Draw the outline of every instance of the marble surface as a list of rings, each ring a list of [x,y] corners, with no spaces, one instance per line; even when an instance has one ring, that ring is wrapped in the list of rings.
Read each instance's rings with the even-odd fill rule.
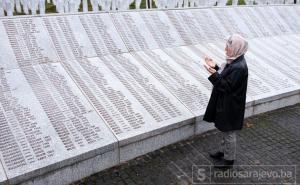
[[[38,17],[32,17],[22,18],[15,19],[4,19],[0,20],[0,36],[1,40],[0,51],[0,67],[7,69],[13,69],[22,66],[34,65],[44,63],[54,62],[58,62],[59,59],[56,54],[54,47],[51,43],[51,39],[48,35],[46,31],[46,27],[42,24],[42,19]]]
[[[167,87],[169,91],[173,93],[194,115],[198,116],[204,113],[208,100],[210,93],[208,89],[202,84],[197,81],[191,74],[186,72],[186,69],[182,68],[182,64],[176,62],[168,55],[161,49],[132,53],[136,60],[138,61],[154,75],[163,85]]]
[[[125,44],[129,51],[136,51],[149,49],[158,48],[158,44],[155,40],[154,36],[152,35],[150,30],[148,29],[139,12],[123,12],[119,13],[112,13],[111,16],[112,20],[113,20],[115,25]]]
[[[91,57],[127,52],[126,48],[122,41],[121,37],[118,35],[111,18],[108,13],[98,14],[85,14],[79,15],[61,16],[43,17],[43,23],[47,26],[47,31],[52,39],[53,44],[58,53],[60,60],[74,59],[78,58]],[[62,50],[62,52],[58,51]]]
[[[1,80],[1,87],[2,91],[0,100],[1,104],[0,109],[1,119],[1,141],[6,141],[1,143],[0,158],[7,175],[11,182],[18,182],[61,167],[88,158],[110,151],[117,147],[117,140],[112,133],[62,67],[61,64],[56,63],[54,64],[45,64],[23,67],[19,69],[5,70],[0,70]]]
[[[0,184],[2,185],[6,184],[7,180],[7,178],[4,170],[2,166],[2,164],[1,162],[0,169]]]
[[[180,64],[183,69],[197,80],[198,84],[199,84],[203,85],[209,92],[209,96],[212,89],[212,85],[207,78],[208,78],[209,74],[206,70],[203,65],[203,58],[206,56],[211,56],[218,64],[221,67],[225,60],[225,59],[221,52],[220,55],[216,55],[213,51],[215,51],[218,49],[211,47],[213,45],[206,45],[208,46],[200,45],[194,45],[190,46],[183,46],[178,48],[174,48],[164,49],[164,53],[165,52],[172,58],[173,58],[176,63]],[[246,101],[249,106],[251,106],[252,101],[253,103],[254,98],[248,94]],[[205,108],[208,102],[204,102],[204,103]]]
[[[209,75],[202,65],[204,56],[209,55],[221,66],[225,59],[224,50],[226,38],[233,33],[238,33],[246,37],[250,46],[246,58],[249,70],[247,98],[247,116],[260,113],[299,102],[300,84],[299,78],[300,66],[300,37],[299,6],[259,6],[255,7],[227,7],[192,9],[133,11],[42,16],[28,16],[8,18],[0,18],[0,105],[0,128],[1,132],[0,157],[3,167],[0,166],[0,184],[6,180],[6,175],[12,185],[21,182],[28,184],[48,183],[59,176],[58,185],[68,183],[159,148],[198,133],[211,129],[210,125],[205,124],[201,121],[211,93],[212,85],[207,79]],[[78,169],[79,165],[84,168],[95,162],[102,163],[86,171]]]
[[[281,65],[287,65],[277,60],[273,60],[273,64],[268,63],[266,59],[269,57],[269,53],[263,50],[268,46],[264,47],[250,47],[246,55],[246,59],[249,71],[249,86],[248,95],[254,97],[252,98],[256,100],[277,95],[278,94],[282,94],[286,92],[294,91],[300,89],[300,87],[295,81],[288,77],[283,73],[282,74]],[[225,47],[223,43],[218,42],[218,43],[212,45],[214,45],[213,49],[218,52],[220,56],[224,51],[223,47]],[[260,50],[265,54],[261,55],[254,54],[252,51],[256,51]],[[277,63],[281,63],[282,64],[277,65]],[[263,39],[259,42],[262,43]],[[249,45],[252,46],[250,41]]]
[[[288,34],[299,33],[300,27],[298,19],[299,16],[297,6],[284,7],[278,6],[259,6],[255,7],[244,7],[234,8],[222,7],[206,9],[185,9],[161,11],[145,11],[117,13],[111,14],[119,33],[130,51],[138,51],[148,49],[154,49],[186,45],[204,44],[203,43],[223,40],[233,33],[238,33],[249,39],[253,38],[274,36]]]
[[[287,37],[277,37],[270,39],[259,39],[261,40],[256,39],[251,41],[250,44],[254,46],[251,50],[254,55],[261,58],[263,62],[268,64],[281,71],[280,73],[291,79],[293,79],[296,83],[300,85],[299,73],[300,71],[300,50],[299,52],[300,43],[299,45],[300,37],[294,35]]]
[[[121,145],[135,141],[144,137],[152,131],[160,129],[193,118],[193,116],[185,106],[177,99],[156,79],[140,64],[129,54],[110,56],[91,58],[83,60],[69,61],[64,61],[63,64],[72,77],[88,98],[92,104],[114,133],[118,139]]]
[[[10,19],[4,19],[0,20],[0,37],[3,44],[0,45],[0,67],[8,69],[16,68],[21,65],[24,66],[44,63],[55,62],[62,60],[91,57],[122,53],[128,51],[120,36],[118,34],[115,28],[112,20],[109,14],[86,14],[81,15],[55,16],[31,17],[25,17]]]

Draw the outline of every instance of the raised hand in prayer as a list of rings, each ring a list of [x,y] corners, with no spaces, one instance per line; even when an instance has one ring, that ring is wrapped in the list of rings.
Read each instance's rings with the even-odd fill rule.
[[[216,72],[216,70],[205,63],[204,66],[209,73],[212,74]]]
[[[211,74],[215,73],[217,71],[213,68],[216,66],[216,63],[213,61],[214,60],[206,56],[205,59],[204,67],[205,67],[207,71]]]
[[[207,56],[205,56],[205,63],[212,68],[214,68],[216,66],[216,62],[213,61],[213,59]]]

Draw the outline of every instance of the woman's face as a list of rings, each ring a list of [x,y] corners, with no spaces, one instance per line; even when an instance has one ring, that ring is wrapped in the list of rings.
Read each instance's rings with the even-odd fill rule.
[[[233,55],[232,51],[233,52],[231,48],[227,46],[229,45],[226,44],[225,51],[227,56],[231,57]]]

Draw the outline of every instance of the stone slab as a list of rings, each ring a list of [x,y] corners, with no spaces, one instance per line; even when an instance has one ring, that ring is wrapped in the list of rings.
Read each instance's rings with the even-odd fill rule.
[[[218,40],[223,40],[227,38],[230,34],[236,33],[240,34],[247,38],[252,38],[264,36],[269,36],[274,34],[272,28],[268,25],[262,27],[262,25],[265,25],[266,21],[260,18],[259,10],[258,7],[241,7],[237,8],[219,7],[218,8],[202,9],[177,10],[175,11],[167,11],[169,15],[176,18],[177,20],[175,24],[179,24],[178,29],[180,33],[183,33],[188,36],[187,40],[190,38],[194,38],[190,44],[197,44],[205,42],[212,42]],[[185,18],[186,26],[178,20]],[[262,10],[270,10],[270,8],[265,6]],[[201,34],[203,38],[197,42],[197,37],[201,37]],[[276,22],[276,25],[280,24],[280,22]],[[196,20],[195,22],[192,20]],[[197,29],[190,29],[195,28]]]
[[[172,93],[196,116],[203,115],[209,98],[210,93],[208,89],[204,85],[200,83],[190,74],[176,62],[171,58],[162,50],[159,49],[157,50],[148,51],[132,53],[133,56],[146,68]]]
[[[170,47],[200,43],[206,41],[222,40],[232,33],[239,33],[250,38],[297,32],[298,25],[294,28],[292,23],[297,21],[297,12],[295,7],[289,7],[292,14],[288,16],[280,11],[288,7],[268,7],[249,7],[229,8],[204,9],[153,11],[125,12],[109,14],[108,13],[49,16],[25,16],[21,18],[5,18],[1,19],[0,32],[1,30],[0,38],[5,42],[4,46],[12,44],[17,46],[20,51],[15,52],[9,47],[0,48],[2,65],[7,68],[15,68],[17,63],[13,62],[7,63],[7,57],[14,61],[20,57],[24,57],[24,59],[39,63],[54,62],[58,60],[73,59],[83,57],[90,57],[122,53],[127,51],[125,43],[130,51]],[[34,52],[30,47],[28,40],[38,52]],[[273,18],[267,22],[262,19],[268,16]],[[25,26],[29,24],[34,26],[31,27]],[[9,41],[6,33],[9,33]],[[27,60],[24,64],[29,65]],[[238,15],[242,12],[242,17]],[[14,42],[13,38],[18,38]],[[221,16],[225,14],[229,16]]]
[[[245,23],[247,27],[250,32],[250,35],[248,31],[248,34],[247,34],[249,38],[255,38],[259,37],[268,36],[269,34],[267,31],[265,26],[261,25],[260,26],[261,22],[257,17],[257,14],[252,12],[252,7],[240,7],[242,8],[235,9],[236,14],[240,17],[239,18],[244,25]]]
[[[166,48],[178,46],[186,44],[182,38],[180,36],[175,27],[172,23],[170,19],[167,15],[167,11],[140,11],[139,14],[146,25],[147,28],[152,35],[159,48]],[[150,49],[154,49],[156,48],[152,48]]]
[[[278,13],[278,8],[277,10],[275,5],[274,7],[271,7],[271,9],[273,13],[272,16],[273,14],[274,19],[278,20],[276,21],[282,31],[287,34],[291,34],[295,33],[293,31],[288,24],[287,22],[286,24],[286,20]],[[292,6],[290,11],[295,8],[295,10],[297,6],[293,7]]]
[[[60,60],[72,59],[86,57],[92,57],[110,54],[117,54],[127,52],[126,47],[116,30],[112,20],[108,13],[102,13],[98,14],[63,15],[55,16],[27,17],[0,19],[0,37],[3,43],[0,47],[0,66],[9,69],[17,68],[20,65],[34,65],[42,63],[57,62]]]
[[[293,33],[299,33],[300,26],[299,19],[299,15],[298,17],[295,11],[292,11],[298,6],[290,7],[280,6],[276,6],[272,8],[277,12],[278,15],[289,28]]]
[[[194,134],[195,129],[194,120],[189,120],[187,125],[170,130],[166,132],[137,141],[137,142],[126,145],[120,147],[120,162],[124,162],[137,157],[153,151],[168,145],[188,138],[194,135],[195,133]]]
[[[7,178],[4,170],[2,164],[2,163],[1,161],[0,168],[0,185],[6,185],[7,183]]]
[[[5,143],[1,143],[0,158],[8,178],[11,184],[15,184],[42,175],[46,173],[113,150],[118,154],[117,147],[117,141],[113,134],[87,100],[59,63],[40,64],[39,65],[22,67],[18,69],[7,70],[1,69],[1,86],[2,90],[0,111],[1,117],[1,141],[6,141]],[[113,164],[117,164],[120,161],[109,161]]]
[[[66,185],[70,184],[75,181],[80,180],[84,177],[86,177],[106,169],[111,167],[117,165],[116,161],[119,161],[119,152],[114,150],[107,152],[88,159],[75,163],[71,165],[67,166],[61,168],[42,175],[30,180],[21,183],[20,185]]]
[[[9,69],[10,68],[17,68],[18,66],[16,62],[15,56],[11,47],[10,46],[10,41],[7,36],[6,31],[3,25],[3,20],[1,20],[0,29],[0,37],[1,41],[0,50],[0,67],[3,68]]]
[[[180,47],[172,48],[167,48],[163,50],[167,55],[187,73],[191,75],[198,83],[204,86],[207,90],[211,91],[213,86],[212,85],[210,81],[208,80],[209,74],[203,67],[203,63],[204,55],[203,58],[199,56],[197,56],[185,46]]]
[[[162,11],[143,11],[115,13],[112,16],[116,27],[130,51],[136,51],[148,49],[152,49],[197,44],[205,42],[210,42],[218,40],[223,40],[233,33],[238,33],[248,38],[253,38],[271,36],[296,32],[285,23],[284,18],[280,15],[275,7],[265,7],[250,7],[228,8],[228,7],[205,9],[207,8],[197,9],[182,9]],[[293,13],[293,19],[295,19],[296,15],[295,7],[289,7]],[[264,21],[271,17],[271,21]],[[121,24],[124,22],[128,24]]]
[[[230,25],[232,25],[232,28],[236,31],[238,31],[237,27],[238,27],[236,22],[235,22],[233,18],[235,16],[231,15],[235,12],[235,9],[231,9],[232,11],[228,9],[208,9],[200,10],[194,9],[196,10],[191,10],[191,12],[194,17],[197,21],[200,27],[198,28],[204,31],[204,41],[206,42],[201,42],[197,44],[211,42],[218,40],[223,40],[229,36],[231,31],[233,31],[232,29],[228,29],[228,25],[222,25],[227,23],[227,21],[232,21]],[[222,13],[226,14],[222,17],[220,19],[220,14],[224,14]],[[223,17],[227,17],[226,15],[228,15],[228,19],[227,20],[223,18]],[[239,27],[241,27],[240,24]]]
[[[244,22],[242,18],[239,15],[239,13],[236,8],[231,9],[224,8],[220,8],[216,9],[212,9],[214,14],[215,19],[216,19],[221,23],[217,26],[224,28],[221,30],[218,29],[213,31],[217,32],[221,31],[224,36],[228,36],[234,33],[237,33],[245,37],[251,38],[252,36],[252,34],[248,27],[247,22]],[[199,19],[201,18],[199,17],[198,17]]]
[[[169,18],[171,22],[174,26],[182,39],[183,41],[184,39],[184,45],[188,45],[195,44],[212,39],[215,40],[213,39],[223,38],[222,32],[217,32],[214,30],[218,24],[217,20],[212,18],[213,14],[212,15],[212,10],[208,9],[206,10],[172,10],[166,11],[166,13]],[[199,17],[197,16],[199,13]]]
[[[256,26],[255,29],[258,29],[263,36],[266,37],[272,36],[276,34],[275,32],[274,34],[274,29],[269,23],[273,22],[276,19],[271,19],[270,21],[267,19],[263,19],[265,18],[263,13],[265,9],[266,10],[270,10],[271,9],[267,7],[262,10],[263,9],[255,8],[255,9],[248,7],[250,8],[246,8],[249,14],[249,18],[250,16],[252,20],[252,22],[250,22]],[[268,15],[273,15],[271,14],[270,14]],[[278,34],[283,34],[281,33],[280,33]],[[275,15],[274,17],[276,17]]]
[[[256,101],[267,101],[271,98],[275,99],[281,96],[286,96],[283,94],[290,92],[297,92],[300,88],[300,86],[281,72],[281,71],[270,65],[263,60],[263,58],[259,58],[258,56],[253,54],[250,50],[246,55],[246,59],[249,71],[249,91],[246,93],[249,95]],[[224,51],[220,48],[224,45],[219,42],[213,44],[209,44],[214,51],[219,52],[220,57]],[[277,61],[278,63],[281,61]]]
[[[295,55],[296,48],[291,46],[290,41],[287,46],[286,46],[282,39],[277,37],[273,37],[270,39],[263,39],[260,41],[256,41],[258,40],[253,41],[254,48],[252,49],[254,56],[261,58],[261,63],[268,66],[273,72],[276,76],[275,81],[281,86],[280,90],[276,90],[278,94],[272,97],[268,97],[265,101],[270,101],[275,99],[279,99],[283,97],[290,96],[294,94],[298,94],[300,90],[299,72],[300,64],[299,62],[297,62],[300,58]],[[265,47],[270,44],[271,44],[271,40],[273,43],[271,47]],[[284,47],[289,47],[289,50],[286,50]],[[261,50],[256,49],[257,47],[261,47]],[[291,86],[288,88],[283,88],[283,87]],[[260,43],[263,41],[264,45]],[[285,75],[285,78],[281,77]],[[291,81],[295,83],[293,85]],[[268,53],[267,55],[264,53]]]
[[[268,29],[268,32],[271,33],[272,36],[279,35],[289,34],[293,33],[289,29],[288,27],[273,8],[272,6],[268,7],[259,7],[255,9],[255,10],[259,16],[257,17],[262,21],[260,22],[264,22],[264,26],[265,24]],[[294,10],[293,9],[292,7],[290,11]],[[266,20],[268,21],[263,21]]]
[[[289,35],[269,37],[270,38],[261,38],[261,39],[263,42],[262,43],[256,42],[260,39],[253,39],[253,42],[258,45],[259,44],[264,45],[264,46],[269,44],[272,42],[273,44],[268,48],[263,48],[273,50],[272,54],[277,52],[280,51],[279,54],[284,55],[285,55],[288,53],[291,55],[286,56],[287,58],[291,57],[294,59],[299,59],[299,49],[298,51],[299,43],[299,34],[289,34]],[[297,63],[299,62],[297,61],[292,61]]]
[[[156,48],[160,48],[159,47],[150,31],[148,29],[139,12],[120,12],[116,13],[111,13],[111,17],[118,32],[122,38],[126,46],[129,51],[136,51]]]
[[[251,116],[253,113],[253,109],[252,105],[264,102],[271,101],[293,95],[299,93],[299,86],[290,79],[283,73],[274,67],[269,65],[264,61],[260,58],[258,58],[250,52],[246,54],[249,71],[249,84],[247,96],[247,107],[245,117]],[[223,59],[224,62],[224,56],[220,53],[224,52],[219,48],[224,45],[219,42],[215,44],[200,45],[183,47],[182,46],[183,50],[172,53],[172,55],[176,55],[175,53],[181,53],[177,55],[182,55],[187,52],[185,59],[186,60],[190,61],[193,57],[195,61],[199,61],[203,60],[204,56],[207,55],[217,59],[215,60],[220,64]],[[279,63],[279,61],[276,62]]]
[[[299,78],[298,75],[299,73],[297,69],[300,67],[300,64],[297,63],[297,57],[292,53],[294,53],[291,49],[288,56],[285,50],[284,52],[286,46],[275,41],[277,40],[273,39],[273,43],[274,44],[270,45],[270,41],[261,39],[260,41],[255,39],[249,43],[254,46],[251,50],[251,51],[254,55],[260,57],[263,61],[261,62],[266,63],[270,66],[272,66],[277,69],[283,74],[293,80],[297,83],[300,84]],[[276,45],[278,43],[279,46],[279,47],[272,46],[272,45]],[[257,49],[257,48],[261,48],[262,49]],[[266,46],[269,45],[268,47]],[[286,67],[289,66],[288,68]]]
[[[63,61],[63,64],[74,80],[89,99],[92,104],[114,133],[118,139],[120,146],[135,142],[140,140],[160,133],[176,127],[184,125],[186,120],[194,119],[194,115],[178,100],[158,81],[129,54],[113,56],[107,56],[99,58],[94,58],[72,61]]]
[[[41,19],[37,17],[28,17],[26,18],[22,17],[20,18],[9,19],[9,18],[0,20],[0,36],[2,44],[0,46],[0,67],[7,69],[11,69],[16,68],[22,66],[34,65],[43,63],[54,62],[58,62],[58,58],[54,48],[51,44],[51,39],[45,31],[46,29],[42,23]]]
[[[220,53],[216,53],[216,48],[210,47],[208,45],[205,47],[202,45],[197,45],[193,46],[185,46],[177,48],[167,49],[165,49],[165,52],[169,54],[169,56],[175,57],[177,56],[181,56],[175,61],[181,61],[182,65],[183,64],[183,68],[190,68],[189,73],[190,73],[202,84],[211,92],[212,88],[212,84],[208,81],[209,74],[203,66],[205,56],[209,56],[213,58],[218,64],[220,67],[224,63],[225,59],[223,56],[217,55]],[[246,107],[247,107],[251,106],[254,100],[253,97],[248,94],[246,100]],[[173,50],[173,52],[169,52],[168,50]],[[210,48],[205,48],[208,47]]]
[[[266,63],[260,58],[254,55],[250,52],[247,55],[248,65],[251,70],[252,68],[252,73],[254,73],[262,80],[271,88],[272,88],[272,92],[267,96],[271,97],[275,98],[286,93],[293,92],[297,93],[300,89],[300,86],[293,81],[282,73],[281,73],[280,69],[277,69],[270,65]],[[258,96],[255,100],[259,100]]]
[[[53,44],[57,50],[60,60],[73,59],[77,58],[90,57],[101,56],[111,54],[117,54],[127,52],[126,46],[124,44],[121,38],[118,34],[115,28],[112,20],[108,13],[101,13],[97,14],[83,14],[77,15],[59,16],[43,17],[43,22],[47,28],[48,33],[52,39]]]
[[[269,23],[273,21],[272,19],[272,21],[265,18],[269,18],[269,16],[273,16],[270,8],[268,7],[253,7],[255,8],[248,7],[244,7],[244,8],[237,11],[238,13],[245,12],[246,15],[242,17],[237,14],[235,14],[235,19],[240,20],[242,24],[246,25],[247,31],[241,33],[247,33],[245,37],[251,38],[255,38],[263,35],[264,36],[270,36],[277,33],[278,29],[279,28]],[[267,14],[263,13],[265,12],[269,12]]]
[[[253,108],[253,115],[259,114],[273,110],[288,106],[294,105],[295,104],[300,103],[300,95],[299,93],[294,95],[284,97],[279,99],[268,101],[261,103],[255,104]]]
[[[295,62],[299,64],[300,62],[299,63],[300,56],[300,52],[298,48],[300,47],[300,42],[299,44],[300,39],[300,35],[298,34],[294,34],[292,35],[284,36],[280,36],[274,37],[274,42],[279,43],[281,45],[283,45],[285,51],[289,51],[291,57],[295,57]]]
[[[85,25],[85,18],[89,16],[84,14],[81,22],[81,16],[70,15],[68,16],[51,16],[47,17],[47,16],[41,18],[43,23],[46,28],[45,30],[48,34],[52,41],[48,44],[52,44],[54,46],[57,53],[57,57],[61,60],[72,59],[89,56],[92,57],[97,55],[95,50],[92,45],[86,32],[83,26],[83,22]],[[89,30],[89,27],[85,28]]]

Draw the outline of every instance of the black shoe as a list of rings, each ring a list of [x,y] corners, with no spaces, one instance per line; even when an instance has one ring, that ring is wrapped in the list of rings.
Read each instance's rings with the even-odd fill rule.
[[[214,167],[222,170],[226,170],[232,168],[234,163],[234,160],[229,160],[223,159],[221,160],[216,163],[215,163]]]
[[[209,156],[214,159],[220,160],[224,157],[224,153],[222,152],[218,152],[214,153],[210,153]]]

